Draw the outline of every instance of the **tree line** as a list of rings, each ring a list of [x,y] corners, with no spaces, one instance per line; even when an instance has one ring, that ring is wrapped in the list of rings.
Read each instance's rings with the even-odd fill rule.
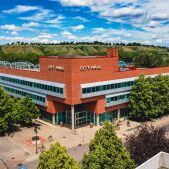
[[[130,117],[138,121],[145,121],[164,116],[164,115],[169,114],[169,76],[167,75],[163,76],[159,75],[155,77],[146,77],[142,75],[135,81],[135,85],[134,85],[130,94],[129,101],[129,107]]]
[[[163,46],[159,46],[144,44],[138,42],[122,43],[123,42],[119,43],[115,43],[107,42],[97,41],[87,42],[83,41],[85,42],[75,41],[77,42],[73,41],[62,42],[54,43],[48,43],[32,42],[27,43],[29,42],[16,41],[18,42],[7,43],[6,45],[106,45],[121,46],[139,46],[152,47],[167,48],[169,47]]]
[[[18,45],[0,46],[0,60],[12,62],[30,62],[36,64],[39,62],[39,57],[42,56],[51,56],[49,55],[56,56],[63,56],[69,55],[73,56],[78,55],[86,56],[101,55],[105,55],[107,54],[106,49],[113,46],[117,46],[119,50],[119,54],[120,60],[136,65],[136,67],[147,67],[145,68],[159,67],[168,66],[169,64],[169,49],[164,49],[157,47],[151,48],[139,46],[138,43],[137,46],[132,46],[130,45],[135,45],[137,44],[129,44],[128,47],[125,47],[125,44],[116,44],[112,45],[108,44],[100,45],[102,44],[94,44],[88,45],[82,44],[76,45],[78,44],[64,44],[56,45],[46,44],[48,45],[42,44],[37,44],[39,45],[31,44],[31,45],[19,43],[21,45]]]
[[[37,107],[30,97],[28,96],[25,97],[20,99],[12,97],[5,91],[1,88],[0,89],[0,135],[3,135],[7,133],[11,133],[20,126],[27,126],[31,124],[33,120],[39,117],[40,115],[39,109]]]

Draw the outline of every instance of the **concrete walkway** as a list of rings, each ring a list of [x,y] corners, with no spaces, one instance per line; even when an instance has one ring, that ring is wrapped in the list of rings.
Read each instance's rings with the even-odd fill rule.
[[[53,139],[53,141],[49,141],[43,144],[47,150],[53,142],[58,141],[61,145],[66,146],[70,155],[78,161],[81,161],[84,154],[84,153],[88,152],[88,145],[90,141],[94,136],[97,130],[103,127],[99,126],[99,127],[94,126],[93,128],[89,128],[89,126],[84,127],[76,129],[76,134],[74,135],[70,129],[65,127],[55,126],[50,126],[43,124],[42,124],[38,133],[39,136],[46,138],[51,135]],[[40,154],[40,151],[37,156],[35,153],[35,146],[31,146],[25,143],[24,140],[33,136],[34,136],[34,132],[33,128],[22,128],[22,130],[18,132],[15,133],[13,137],[8,136],[4,137],[0,137],[0,158],[4,159],[4,160],[8,165],[10,169],[16,169],[17,164],[22,162],[26,164],[31,169],[36,169],[38,163],[37,159]],[[135,128],[140,124],[136,122],[130,122],[130,127],[127,127],[127,122],[125,121],[121,121],[120,124],[120,130],[117,130],[117,134],[119,138],[120,138],[124,141],[127,135],[133,133]],[[167,126],[168,132],[169,130],[169,116],[165,117],[148,123],[158,127],[161,126]],[[2,168],[2,164],[0,162],[0,169]]]

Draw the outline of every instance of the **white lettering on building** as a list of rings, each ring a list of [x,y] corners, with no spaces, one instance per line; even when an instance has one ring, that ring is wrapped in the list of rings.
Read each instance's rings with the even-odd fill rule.
[[[101,70],[101,66],[99,65],[95,65],[91,66],[80,66],[80,70],[82,71],[93,70]]]
[[[48,69],[51,70],[55,71],[59,71],[63,72],[65,70],[63,66],[49,65],[48,64]]]

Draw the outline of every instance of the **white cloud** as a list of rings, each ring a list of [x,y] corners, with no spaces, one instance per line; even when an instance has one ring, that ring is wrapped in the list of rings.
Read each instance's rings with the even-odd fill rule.
[[[78,31],[84,29],[86,27],[83,25],[76,25],[78,26],[73,26],[70,28],[74,31]]]
[[[14,36],[18,35],[18,32],[17,31],[13,31],[12,30],[11,35],[16,35]]]
[[[7,24],[5,25],[1,25],[0,28],[2,30],[17,31],[21,30],[19,29],[21,28],[13,24],[9,25]]]
[[[56,36],[58,36],[56,34],[44,33],[40,33],[38,37],[38,38],[43,39],[51,39],[55,37]]]
[[[39,27],[41,25],[39,23],[33,22],[28,22],[30,23],[26,23],[22,24],[22,27],[28,28],[29,27]]]
[[[107,30],[101,27],[99,28],[93,28],[93,31],[91,32],[98,34],[99,33],[101,33]]]
[[[61,35],[65,38],[69,40],[77,40],[79,38],[71,33],[72,32],[67,31],[63,31],[62,33],[61,31]]]
[[[35,31],[34,27],[38,27],[41,25],[39,23],[33,22],[27,22],[29,23],[24,23],[20,26],[17,26],[13,24],[0,25],[0,30],[4,30],[11,31],[12,36],[13,35],[15,35],[20,31],[26,30],[31,31]]]
[[[121,39],[129,41],[138,41],[147,43],[148,42],[152,44],[162,42],[168,45],[169,33],[169,23],[168,25],[169,17],[169,9],[168,11],[169,4],[169,0],[166,1],[156,0],[103,0],[76,0],[57,0],[64,6],[76,6],[87,7],[90,9],[91,13],[94,12],[100,17],[106,19],[109,23],[116,22],[121,24],[122,28],[124,23],[124,28],[128,26],[125,25],[129,25],[134,30],[119,30],[121,31],[112,30],[107,33],[101,28],[96,28],[91,30],[94,35],[97,34],[102,33],[101,37],[97,38],[98,39],[104,38],[108,40],[110,36],[111,37],[121,37]],[[158,37],[159,41],[154,41],[153,36]],[[141,31],[137,31],[138,28]],[[93,37],[91,38],[95,38],[97,37]],[[109,33],[109,37],[108,36],[107,36]]]
[[[150,19],[157,20],[162,20],[169,19],[169,15],[166,13],[154,13],[156,14],[152,14],[150,17]]]
[[[31,43],[29,42],[42,43],[58,43],[58,41],[54,39],[37,36],[35,37],[29,37],[17,36],[13,37],[7,36],[0,36],[0,43],[3,44],[7,43],[18,42],[16,41]]]
[[[26,12],[31,11],[38,10],[41,8],[38,6],[29,6],[21,5],[17,5],[15,8],[7,10],[3,10],[2,12],[8,14],[10,14],[17,13],[17,14]]]
[[[138,9],[131,7],[123,7],[125,8],[115,9],[110,9],[110,11],[105,11],[101,13],[101,16],[106,16],[121,17],[132,16],[143,15],[144,13],[144,11],[140,9]]]
[[[90,21],[86,18],[79,16],[74,17],[73,19],[82,21],[83,22],[88,22]]]
[[[67,6],[83,6],[92,5],[93,1],[92,3],[93,0],[61,0],[61,4]]]
[[[153,21],[153,20],[149,22],[148,26],[152,28],[159,26],[161,24],[157,21]]]
[[[66,18],[64,16],[60,15],[55,18],[53,19],[50,19],[44,22],[51,24],[59,24]]]
[[[23,17],[19,17],[19,19],[23,20],[32,21],[44,21],[46,19],[53,17],[55,17],[55,14],[53,14],[53,11],[48,9],[40,9],[39,11],[34,14],[30,16]]]

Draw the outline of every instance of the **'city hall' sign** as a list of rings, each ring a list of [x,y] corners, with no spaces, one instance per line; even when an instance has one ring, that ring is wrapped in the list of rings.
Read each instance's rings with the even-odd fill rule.
[[[95,65],[91,66],[80,66],[80,70],[82,71],[93,70],[101,70],[101,66],[99,65]]]
[[[55,71],[59,71],[63,72],[65,70],[63,66],[49,65],[48,64],[48,69],[51,70]]]

